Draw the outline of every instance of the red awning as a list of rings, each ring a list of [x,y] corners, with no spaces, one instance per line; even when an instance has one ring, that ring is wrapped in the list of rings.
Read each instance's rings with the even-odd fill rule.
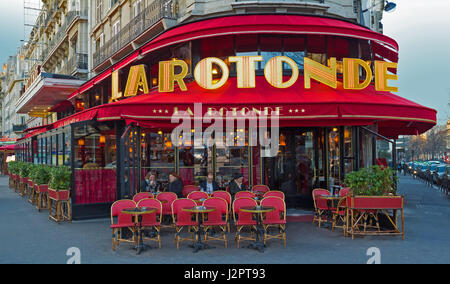
[[[194,101],[203,103],[202,115],[208,112],[208,108],[219,110],[238,111],[238,117],[241,109],[263,111],[267,108],[280,111],[280,126],[294,126],[298,127],[319,126],[364,125],[378,124],[380,134],[391,137],[395,136],[422,133],[434,126],[436,122],[436,111],[387,92],[377,92],[372,85],[362,91],[344,90],[340,82],[336,90],[313,81],[311,89],[305,89],[303,83],[303,77],[300,76],[296,84],[287,89],[278,89],[271,86],[266,82],[264,77],[258,76],[256,80],[256,89],[238,89],[236,85],[236,78],[230,78],[222,88],[212,91],[206,91],[193,82],[187,84],[188,91],[176,90],[172,93],[160,93],[154,89],[150,94],[138,96],[98,107],[97,119],[100,121],[124,119],[129,123],[134,122],[146,127],[176,127],[171,122],[171,118],[176,110],[189,110],[194,111]]]
[[[234,15],[202,20],[179,25],[166,31],[113,66],[87,82],[77,91],[72,93],[67,99],[71,99],[88,90],[110,76],[113,69],[118,70],[132,63],[138,58],[139,54],[144,55],[152,51],[171,45],[197,39],[219,36],[241,34],[299,34],[332,35],[370,40],[376,44],[376,50],[379,55],[392,61],[398,61],[398,45],[396,41],[382,34],[373,31],[365,27],[346,21],[326,17],[314,16],[288,15]]]
[[[288,15],[233,15],[233,16],[214,18],[185,24],[176,27],[167,31],[146,45],[142,49],[142,54],[145,54],[161,47],[191,40],[202,38],[227,35],[265,33],[271,34],[278,33],[301,34],[312,34],[333,35],[371,40],[387,46],[398,52],[399,47],[396,41],[382,34],[373,31],[365,27],[345,21],[331,18],[312,16]]]
[[[14,151],[15,149],[15,145],[13,144],[11,145],[7,145],[0,147],[0,151]]]

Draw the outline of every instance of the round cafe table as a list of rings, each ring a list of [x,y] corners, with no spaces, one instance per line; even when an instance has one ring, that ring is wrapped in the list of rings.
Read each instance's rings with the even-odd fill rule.
[[[256,217],[257,224],[256,229],[256,241],[248,246],[249,248],[258,250],[260,252],[264,252],[264,248],[265,246],[263,240],[264,227],[263,226],[263,214],[274,211],[276,207],[266,206],[256,206],[242,207],[241,206],[240,211],[250,213],[257,216]]]
[[[202,235],[204,235],[204,231],[202,226],[203,222],[203,214],[211,212],[216,211],[216,207],[214,207],[195,206],[197,207],[184,208],[182,209],[183,211],[197,214],[197,217],[200,213],[199,223],[199,227],[197,231],[197,242],[190,246],[195,250],[192,252],[196,253],[200,250],[212,248],[214,247],[208,245],[208,244],[202,242]]]
[[[143,242],[142,218],[143,215],[155,213],[158,209],[153,207],[134,207],[136,208],[131,208],[123,209],[122,212],[124,214],[133,215],[134,217],[134,223],[139,226],[138,227],[139,230],[138,235],[139,241],[138,239],[138,244],[135,248],[137,252],[138,255],[143,251],[147,249],[148,248],[152,248],[148,245],[145,245]]]

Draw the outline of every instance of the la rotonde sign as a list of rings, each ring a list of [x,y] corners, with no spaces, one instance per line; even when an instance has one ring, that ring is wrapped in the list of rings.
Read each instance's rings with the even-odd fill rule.
[[[374,61],[374,73],[370,67],[370,63],[361,59],[349,58],[344,58],[342,62],[342,83],[344,89],[353,90],[361,90],[366,88],[374,81],[375,90],[385,92],[397,92],[399,88],[388,85],[388,80],[397,80],[397,75],[387,73],[388,69],[392,70],[397,69],[397,62]],[[193,73],[196,83],[205,90],[213,90],[218,89],[226,83],[230,75],[229,67],[221,58],[209,57],[201,60],[196,66]],[[283,89],[292,87],[299,77],[299,71],[297,63],[289,57],[283,56],[275,56],[268,61],[264,69],[264,76],[267,82],[273,87]],[[181,91],[188,91],[184,80],[189,71],[188,64],[182,60],[173,59],[173,60],[159,62],[158,89],[161,93],[173,92],[176,82]],[[112,101],[125,97],[135,96],[140,92],[145,94],[149,92],[147,77],[146,66],[142,64],[130,67],[125,92],[120,91],[119,80],[119,70],[112,71]],[[338,71],[336,58],[330,58],[327,66],[304,56],[304,89],[311,89],[311,80],[313,79],[336,90],[338,81],[337,75]],[[255,79],[256,75],[255,66],[257,62],[263,61],[263,56],[228,56],[228,62],[236,64],[237,88],[256,88]],[[290,78],[286,79],[284,75],[284,64],[289,65],[291,72]],[[360,72],[361,68],[365,73],[365,80],[360,82]],[[217,78],[217,74],[221,74],[221,78]],[[174,73],[177,67],[178,72]]]

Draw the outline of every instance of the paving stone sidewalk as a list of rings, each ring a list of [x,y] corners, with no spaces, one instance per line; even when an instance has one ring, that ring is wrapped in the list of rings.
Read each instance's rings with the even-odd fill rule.
[[[340,230],[333,232],[325,228],[318,228],[310,222],[289,223],[287,227],[287,248],[283,247],[280,241],[270,240],[266,252],[262,253],[246,248],[236,248],[233,240],[234,234],[229,235],[229,246],[226,250],[222,243],[213,243],[217,247],[194,254],[187,243],[183,243],[181,249],[177,250],[173,240],[173,231],[165,231],[162,236],[163,241],[162,248],[145,251],[140,255],[135,255],[129,244],[123,243],[114,253],[111,249],[111,232],[109,228],[110,219],[103,219],[57,224],[49,220],[46,210],[40,213],[25,200],[8,188],[8,177],[0,177],[0,263],[66,263],[71,256],[66,255],[68,248],[77,247],[81,253],[81,263],[165,263],[201,264],[239,263],[248,264],[294,263],[366,263],[370,256],[366,255],[368,247],[379,247],[381,254],[381,263],[450,263],[450,199],[438,191],[408,176],[400,176],[399,192],[406,195],[405,221],[406,225],[406,240],[398,236],[364,237],[353,239],[344,237]]]

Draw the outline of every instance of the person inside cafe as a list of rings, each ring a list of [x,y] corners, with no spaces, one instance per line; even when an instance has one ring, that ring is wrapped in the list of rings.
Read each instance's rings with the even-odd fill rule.
[[[209,194],[213,193],[215,191],[219,190],[219,186],[217,182],[214,179],[214,175],[212,172],[208,172],[207,177],[207,179],[200,184],[200,190],[205,192]]]
[[[156,175],[154,172],[150,172],[150,170],[146,175],[144,179],[141,184],[141,191],[146,192],[152,192],[152,193],[161,191],[161,185],[156,179]]]
[[[182,195],[183,183],[179,175],[174,172],[173,172],[169,175],[169,179],[168,190],[169,192],[173,192],[177,194],[178,198],[182,198],[183,197]]]
[[[234,177],[233,181],[231,181],[230,186],[230,194],[231,194],[233,198],[236,193],[240,191],[244,191],[248,190],[248,188],[243,182],[243,175],[241,174],[236,174]]]

